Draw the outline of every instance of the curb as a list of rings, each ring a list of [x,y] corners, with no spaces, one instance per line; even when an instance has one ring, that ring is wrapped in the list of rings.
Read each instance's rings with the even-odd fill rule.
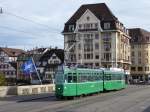
[[[41,99],[50,97],[52,96],[46,96],[42,97],[39,97],[35,98],[25,99],[17,101],[18,103],[31,101]]]

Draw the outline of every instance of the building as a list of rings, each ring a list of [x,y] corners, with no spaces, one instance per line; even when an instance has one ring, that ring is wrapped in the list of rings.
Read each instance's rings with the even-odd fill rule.
[[[33,59],[35,63],[37,68],[39,67],[39,61],[42,55],[45,53],[46,49],[47,48],[36,48],[32,50],[29,50],[24,54],[19,55],[17,61],[17,81],[19,85],[21,83],[22,84],[26,83],[24,84],[29,84],[31,80],[31,79],[30,75],[27,75],[23,73],[22,69],[22,65],[31,58]],[[32,80],[37,80],[38,78],[36,73],[32,73]]]
[[[150,79],[150,32],[147,31],[143,29],[139,28],[135,28],[133,29],[129,29],[130,36],[132,37],[131,40],[131,58],[132,62],[131,69],[131,78],[132,78],[134,82],[148,82]]]
[[[16,62],[18,55],[26,53],[25,52],[25,51],[21,49],[7,48],[0,47],[0,61],[3,62]]]
[[[16,77],[16,70],[17,66],[16,62],[18,55],[25,53],[26,52],[20,49],[6,48],[2,48],[1,46],[0,51],[0,72],[2,72],[4,74],[8,84],[13,83],[11,82],[15,83]]]
[[[38,70],[41,76],[44,76],[41,78],[45,81],[49,81],[53,83],[54,83],[55,75],[57,71],[59,65],[65,64],[64,63],[64,50],[60,49],[49,49],[51,50],[47,50],[47,53],[46,51],[40,59],[39,62],[40,62],[39,65]]]
[[[31,78],[30,75],[26,75],[23,73],[21,68],[23,63],[24,63],[32,57],[36,66],[38,72],[43,82],[53,83],[54,82],[55,74],[55,73],[57,69],[58,65],[60,65],[64,63],[64,51],[61,49],[54,48],[56,49],[50,48],[37,48],[39,49],[34,49],[34,53],[32,49],[32,51],[28,51],[27,54],[23,54],[19,56],[17,62],[18,68],[17,75],[17,79],[19,83],[22,82],[26,83],[30,83]],[[39,80],[36,73],[32,73],[32,80]]]
[[[128,75],[130,72],[130,66],[131,62],[130,55],[130,37],[128,33],[128,31],[124,26],[118,19],[111,11],[107,6],[105,3],[100,3],[98,4],[86,4],[81,6],[65,24],[65,25],[64,29],[62,33],[64,36],[64,47],[67,55],[66,57],[68,61],[67,62],[67,63],[76,64],[81,64],[88,65],[94,67],[104,67],[108,68],[112,67],[123,68]]]

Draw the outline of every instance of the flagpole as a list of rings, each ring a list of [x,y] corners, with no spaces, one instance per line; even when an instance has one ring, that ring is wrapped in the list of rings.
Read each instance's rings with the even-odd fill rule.
[[[30,82],[32,85],[32,76],[30,72]]]
[[[39,74],[35,65],[35,63],[33,59],[33,57],[31,58],[35,69],[38,77],[41,84],[42,86],[42,82]]]

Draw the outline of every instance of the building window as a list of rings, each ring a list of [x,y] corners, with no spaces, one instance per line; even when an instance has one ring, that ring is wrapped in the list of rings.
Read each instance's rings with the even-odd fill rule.
[[[148,56],[148,51],[146,51],[146,56]]]
[[[79,54],[78,57],[79,61],[81,58],[81,54]]]
[[[89,24],[84,24],[84,29],[92,29],[93,28],[93,24],[91,23],[87,23]]]
[[[43,61],[43,66],[46,66],[47,62],[45,61]]]
[[[111,33],[104,33],[103,36],[103,41],[110,41],[111,37]]]
[[[105,58],[107,62],[108,61],[111,59],[111,53],[104,53],[104,60]]]
[[[149,41],[149,37],[147,35],[146,40],[147,41]]]
[[[69,31],[74,31],[74,25],[69,25]]]
[[[79,44],[78,47],[79,50],[81,50],[81,44]]]
[[[146,43],[145,48],[148,48],[148,44],[147,45]]]
[[[145,60],[146,63],[149,63],[149,61],[147,57]]]
[[[99,34],[95,34],[95,39],[99,39]]]
[[[136,71],[136,67],[131,67],[131,71]]]
[[[98,29],[98,23],[95,23],[95,28]]]
[[[134,64],[135,64],[134,58],[133,57],[131,63]]]
[[[58,57],[54,56],[51,58],[55,59]]]
[[[79,24],[79,29],[82,29],[82,24]]]
[[[111,44],[109,42],[108,44],[104,44],[104,50],[106,51],[110,51],[111,47]]]
[[[132,51],[131,56],[135,56],[134,53],[134,51]]]
[[[138,61],[139,64],[141,64],[141,58],[139,58]]]
[[[93,59],[93,54],[91,53],[87,54],[84,54],[84,59]]]
[[[142,67],[138,67],[138,71],[142,71],[144,69]]]
[[[141,45],[138,45],[138,48],[141,48]]]
[[[90,19],[89,15],[87,18],[87,21],[91,20]]]
[[[99,65],[99,63],[95,63],[95,66],[98,67]]]
[[[110,29],[110,23],[104,23],[104,29]]]
[[[95,49],[97,49],[98,51],[99,47],[99,43],[95,43]]]
[[[141,51],[138,51],[138,57],[141,57]]]
[[[149,71],[149,67],[145,67],[145,71]]]
[[[99,55],[95,55],[95,59],[99,59]]]

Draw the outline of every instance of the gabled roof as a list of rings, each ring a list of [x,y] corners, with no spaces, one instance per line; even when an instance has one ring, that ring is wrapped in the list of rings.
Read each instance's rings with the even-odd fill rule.
[[[101,27],[103,30],[107,30],[108,29],[104,29],[104,23],[110,22],[108,23],[110,23],[110,27],[109,30],[118,30],[116,29],[122,30],[118,28],[117,29],[116,23],[120,23],[120,22],[117,17],[115,17],[113,13],[111,11],[107,6],[105,3],[100,3],[96,4],[86,4],[81,6],[73,15],[65,24],[65,26],[62,32],[63,33],[74,32],[75,29],[74,30],[70,30],[69,26],[71,25],[74,26],[74,29],[76,26],[77,19],[78,21],[82,15],[88,10],[90,10],[93,14],[94,15],[100,20]],[[123,27],[123,24],[122,25]]]
[[[0,47],[0,50],[4,52],[9,56],[12,57],[16,57],[20,55],[21,54],[27,53],[25,51],[21,49],[7,48]]]
[[[64,60],[64,50],[60,49],[51,49],[49,50],[45,53],[43,55],[40,59],[40,61],[48,61],[49,58],[55,53],[58,58],[60,59],[63,64]]]
[[[26,52],[29,54],[43,54],[43,52],[48,48],[36,48],[34,49]]]
[[[141,28],[131,28],[133,29],[129,29],[129,34],[131,37],[131,43],[149,43],[150,41],[150,32],[145,30]]]
[[[81,6],[73,15],[66,23],[67,24],[75,24],[78,19],[82,16],[87,9],[89,9],[98,19],[103,20],[107,20],[105,21],[110,20],[118,20],[107,6],[105,3],[99,3],[97,4],[86,4]]]

